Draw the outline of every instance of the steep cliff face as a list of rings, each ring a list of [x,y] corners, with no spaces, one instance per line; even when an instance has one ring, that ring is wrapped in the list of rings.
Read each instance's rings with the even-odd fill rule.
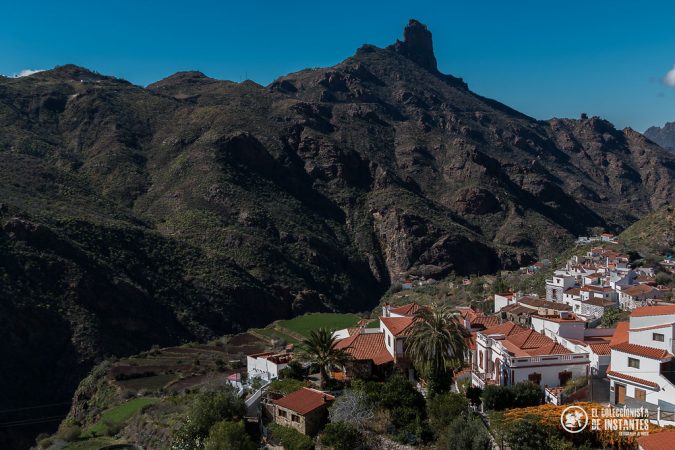
[[[50,342],[60,343],[68,365],[84,369],[104,355],[136,352],[153,344],[205,338],[310,310],[369,310],[391,282],[411,274],[440,277],[454,271],[459,274],[484,273],[525,264],[538,255],[548,255],[591,227],[619,230],[673,199],[674,157],[632,130],[618,130],[600,118],[536,120],[470,91],[464,80],[438,72],[430,30],[411,20],[402,40],[384,49],[365,44],[350,58],[330,68],[304,70],[281,77],[268,86],[211,79],[199,72],[181,72],[144,88],[71,65],[17,79],[0,78],[0,212],[3,227],[0,237],[0,295],[10,317],[52,317],[59,326],[50,328]],[[49,358],[27,361],[35,376],[30,380],[13,379],[3,386],[39,383],[56,369],[65,377],[59,395],[69,395],[80,373],[67,374]],[[30,338],[7,327],[0,347],[3,352],[17,352]]]

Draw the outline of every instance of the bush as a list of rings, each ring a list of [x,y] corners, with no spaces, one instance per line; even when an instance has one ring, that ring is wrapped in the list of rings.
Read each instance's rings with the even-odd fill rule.
[[[243,417],[244,409],[244,405],[243,401],[236,397],[231,387],[227,386],[223,390],[215,392],[203,392],[198,394],[189,409],[185,423],[176,433],[173,441],[172,448],[181,449],[190,449],[199,447],[196,443],[207,437],[212,427],[217,423],[221,421],[227,421]]]
[[[321,440],[322,444],[332,447],[336,450],[349,450],[362,448],[363,436],[360,431],[350,424],[345,422],[333,422],[326,426],[321,436]]]
[[[285,450],[314,450],[314,445],[312,439],[307,436],[302,434],[294,429],[276,424],[271,424],[268,428],[270,440],[283,446]]]
[[[118,434],[122,429],[125,425],[122,423],[118,423],[109,419],[105,419],[104,418],[103,423],[105,427],[105,434],[108,436],[114,436]]]
[[[431,437],[426,422],[426,406],[425,399],[409,380],[400,375],[396,375],[387,380],[380,388],[379,394],[379,405],[390,411],[391,422],[395,430],[394,434],[396,441],[413,444],[427,440]]]
[[[288,378],[282,379],[273,380],[270,384],[268,388],[268,392],[277,392],[281,394],[286,395],[296,391],[300,389],[305,386],[305,382],[292,378]]]
[[[256,446],[249,436],[246,432],[244,424],[242,421],[237,422],[221,421],[212,426],[204,445],[204,450],[255,450]]]
[[[486,409],[491,410],[500,411],[513,406],[513,394],[512,390],[505,386],[497,385],[487,385],[482,394],[481,399]]]
[[[513,407],[521,407],[536,406],[541,404],[543,400],[543,393],[539,385],[529,381],[523,381],[525,382],[516,383],[511,389],[513,393]]]
[[[441,435],[450,423],[457,417],[466,417],[468,413],[468,409],[469,401],[463,396],[456,393],[447,393],[442,395],[438,395],[428,401],[428,415],[431,429],[437,437]]]
[[[480,387],[469,386],[466,391],[466,396],[469,400],[472,405],[478,407],[481,403],[481,398],[483,391]]]
[[[555,434],[553,430],[548,429],[540,423],[539,419],[535,416],[529,414],[511,424],[506,431],[505,436],[505,440],[511,449],[516,450],[540,450],[548,438]]]
[[[344,422],[354,426],[358,429],[362,429],[374,418],[375,414],[374,408],[366,396],[364,392],[351,389],[344,391],[343,395],[337,397],[329,409],[329,417],[331,422]]]
[[[441,435],[436,446],[440,450],[486,450],[491,448],[491,440],[486,428],[480,419],[475,416],[466,417],[460,416],[453,419]]]
[[[80,426],[76,425],[69,425],[62,429],[59,433],[59,437],[68,442],[72,442],[80,438],[82,432]]]
[[[306,372],[301,363],[295,360],[293,360],[283,369],[279,373],[279,379],[285,379],[289,378],[299,380],[304,380],[305,378]]]

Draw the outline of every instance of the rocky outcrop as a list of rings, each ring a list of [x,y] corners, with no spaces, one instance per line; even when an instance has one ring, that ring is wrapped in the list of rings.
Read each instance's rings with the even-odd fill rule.
[[[669,150],[675,152],[675,122],[670,122],[661,127],[650,127],[644,132],[644,136],[645,136],[662,147]]]

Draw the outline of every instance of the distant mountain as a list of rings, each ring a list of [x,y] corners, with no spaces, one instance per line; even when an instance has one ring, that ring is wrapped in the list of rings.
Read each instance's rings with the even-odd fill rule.
[[[22,78],[0,78],[0,352],[23,369],[0,372],[0,410],[68,398],[86,369],[106,355],[134,353],[150,347],[212,337],[311,310],[369,311],[392,283],[411,274],[440,278],[450,273],[483,274],[528,263],[539,255],[551,255],[594,226],[618,231],[675,198],[675,158],[634,130],[618,130],[601,118],[535,120],[504,105],[471,92],[464,80],[438,72],[430,31],[417,21],[408,23],[403,39],[384,49],[364,44],[355,55],[332,67],[307,70],[281,77],[268,86],[211,79],[198,71],[178,73],[144,88],[70,64]]]
[[[644,135],[651,140],[658,144],[664,148],[675,152],[675,122],[670,122],[661,127],[651,127],[645,131]]]

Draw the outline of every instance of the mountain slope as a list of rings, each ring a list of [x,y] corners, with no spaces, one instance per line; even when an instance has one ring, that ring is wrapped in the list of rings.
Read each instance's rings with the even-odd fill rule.
[[[669,150],[675,151],[675,122],[670,122],[661,127],[651,127],[645,131],[644,135],[662,147]]]
[[[618,130],[600,118],[536,120],[470,91],[465,81],[437,71],[430,32],[421,23],[410,21],[402,40],[385,49],[364,45],[350,58],[330,68],[305,70],[279,78],[268,86],[215,80],[197,72],[181,72],[144,88],[71,65],[17,79],[0,78],[0,211],[3,229],[0,233],[0,300],[7,320],[0,351],[19,357],[27,347],[40,357],[25,360],[26,376],[6,374],[5,386],[27,395],[4,396],[7,409],[69,396],[83,372],[106,354],[128,354],[159,344],[209,338],[308,310],[369,310],[392,282],[411,274],[440,277],[454,271],[459,274],[488,273],[525,264],[538,255],[550,255],[593,226],[620,231],[641,216],[667,204],[674,194],[675,159],[632,129]],[[27,317],[35,321],[36,334],[22,332]],[[39,393],[21,389],[40,384]]]
[[[667,206],[644,217],[630,226],[619,235],[620,241],[630,248],[637,250],[643,255],[657,261],[661,261],[664,255],[668,254],[672,254],[675,247],[675,208],[672,206]]]

